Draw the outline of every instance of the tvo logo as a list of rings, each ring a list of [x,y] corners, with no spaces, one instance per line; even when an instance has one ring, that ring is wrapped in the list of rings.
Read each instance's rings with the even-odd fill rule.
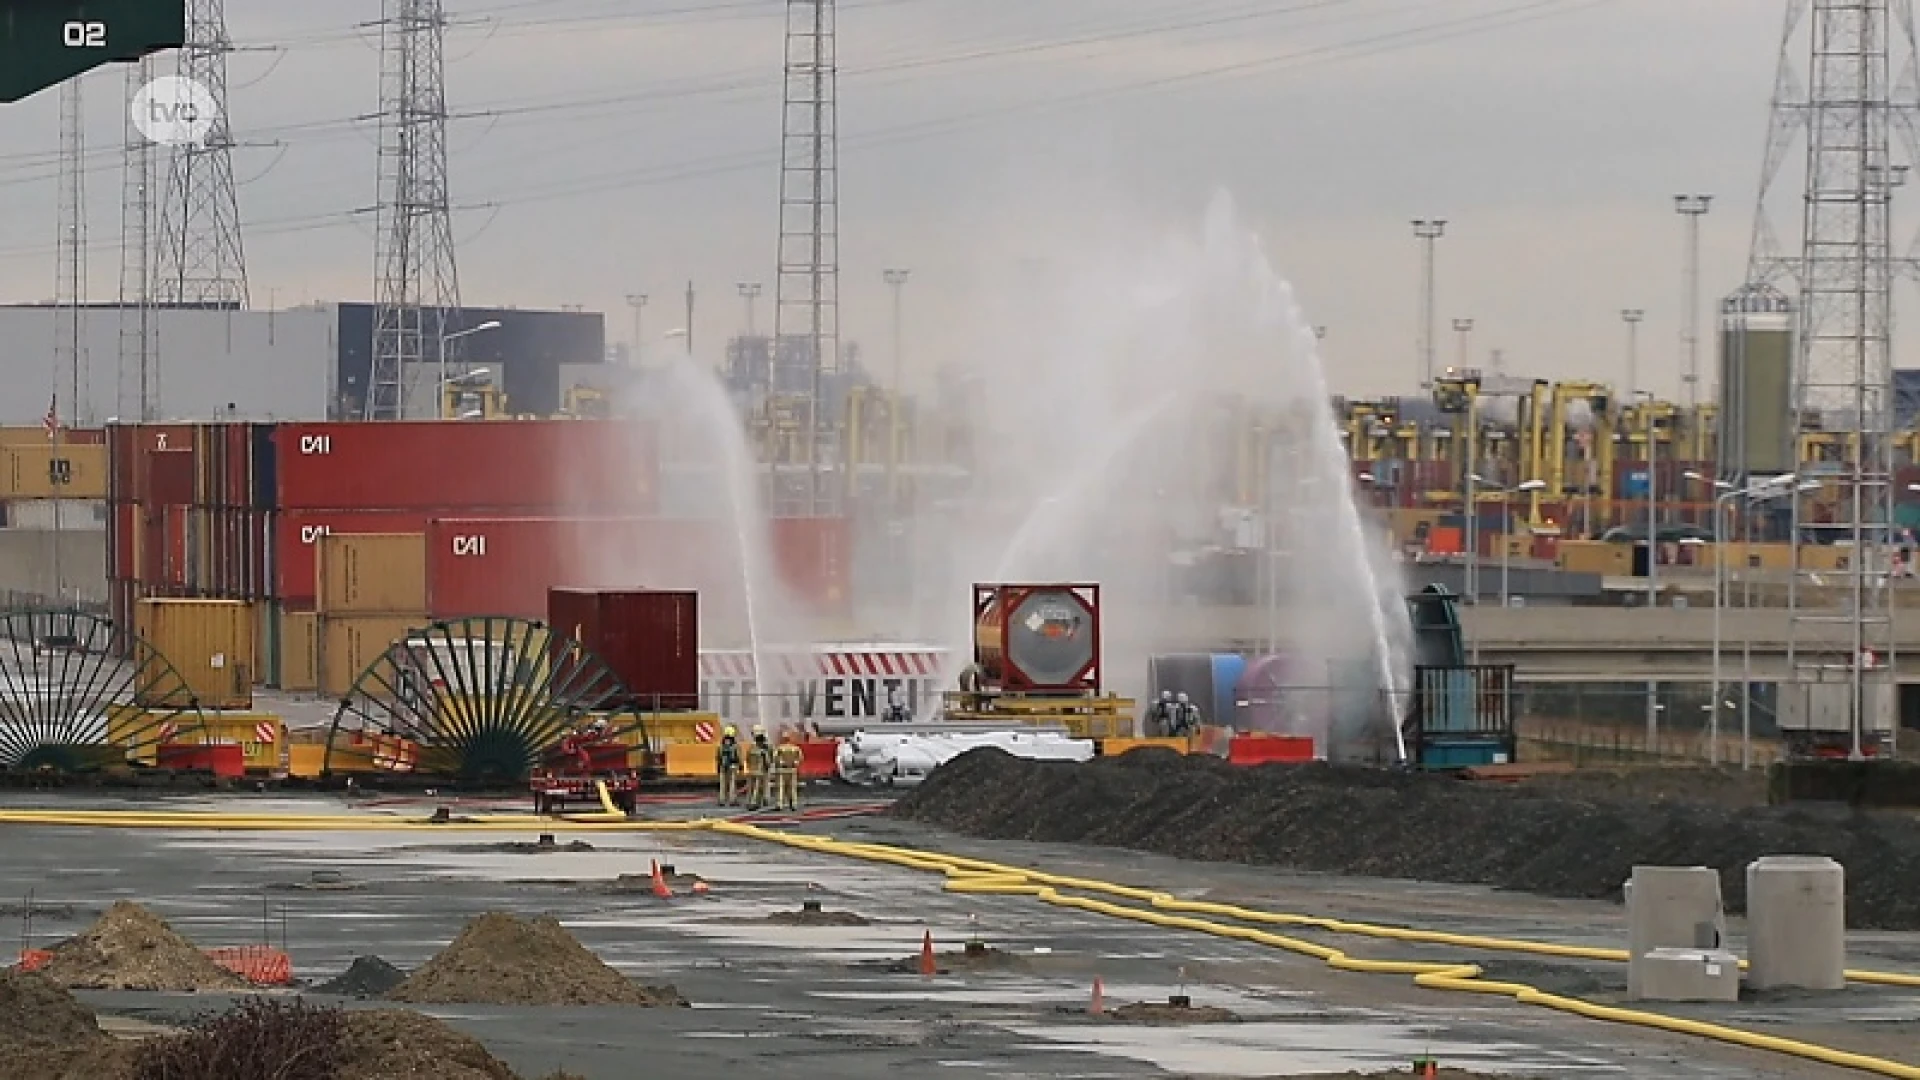
[[[313,545],[322,537],[331,535],[331,527],[326,525],[307,525],[300,528],[300,540],[303,545]]]
[[[487,537],[481,536],[456,536],[452,538],[452,552],[455,557],[468,557],[485,556],[487,552]]]
[[[200,145],[206,142],[219,120],[217,103],[207,87],[194,79],[175,76],[162,76],[142,86],[129,105],[130,117],[138,131],[150,141],[165,145]]]
[[[298,452],[303,455],[325,455],[331,453],[331,435],[303,435],[299,438],[298,447]]]

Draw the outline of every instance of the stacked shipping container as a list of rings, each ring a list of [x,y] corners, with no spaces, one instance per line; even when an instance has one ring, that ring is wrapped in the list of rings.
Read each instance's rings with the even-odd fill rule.
[[[548,589],[558,586],[738,591],[742,578],[733,531],[714,522],[656,519],[657,449],[646,429],[615,421],[397,422],[393,423],[116,425],[106,432],[110,576],[116,617],[131,625],[140,599],[159,595],[255,601],[259,675],[268,685],[342,693],[377,650],[365,644],[401,623],[482,615],[546,619]],[[851,609],[851,530],[842,519],[790,519],[771,525],[776,571],[800,599],[825,614]],[[321,546],[330,537],[368,537],[363,544],[339,543],[333,571],[322,565]]]

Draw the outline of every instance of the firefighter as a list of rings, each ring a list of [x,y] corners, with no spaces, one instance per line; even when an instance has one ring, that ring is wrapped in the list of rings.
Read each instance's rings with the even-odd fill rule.
[[[1160,693],[1159,699],[1152,703],[1145,719],[1145,732],[1148,737],[1165,737],[1171,733],[1173,725],[1173,715],[1175,704],[1172,691],[1163,689]]]
[[[752,730],[752,741],[747,750],[747,775],[748,783],[747,806],[748,810],[760,810],[768,804],[770,791],[769,786],[773,764],[773,752],[764,726],[756,723]]]
[[[802,753],[791,732],[783,732],[779,746],[773,751],[773,768],[775,780],[775,806],[781,809],[798,811],[798,784]]]
[[[739,795],[739,779],[742,766],[742,759],[735,726],[728,725],[723,728],[722,737],[716,747],[716,767],[720,788],[720,806],[733,806]]]
[[[888,695],[888,704],[883,714],[882,720],[886,723],[906,723],[912,719],[911,714],[901,699],[899,690],[889,690]]]
[[[1182,691],[1177,696],[1172,712],[1170,734],[1175,737],[1189,737],[1195,734],[1203,721],[1200,711],[1190,700],[1189,695]]]

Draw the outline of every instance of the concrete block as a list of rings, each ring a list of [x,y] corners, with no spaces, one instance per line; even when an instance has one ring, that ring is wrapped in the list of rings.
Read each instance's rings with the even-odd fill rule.
[[[1740,971],[1737,958],[1733,953],[1722,950],[1698,950],[1658,948],[1634,959],[1633,966],[1640,970],[1640,986],[1632,995],[1636,1000],[1671,1002],[1737,1002],[1740,989]]]
[[[1657,949],[1720,950],[1726,941],[1726,926],[1718,872],[1710,868],[1636,866],[1626,887],[1629,927],[1629,995],[1639,994],[1642,969],[1640,958]]]
[[[1814,990],[1839,990],[1845,987],[1846,952],[1843,866],[1828,857],[1770,856],[1753,861],[1747,868],[1749,984],[1758,989],[1791,988]]]

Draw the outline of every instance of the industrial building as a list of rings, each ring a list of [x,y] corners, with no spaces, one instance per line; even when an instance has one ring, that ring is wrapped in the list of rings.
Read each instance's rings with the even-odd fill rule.
[[[225,306],[157,306],[148,311],[150,350],[147,386],[154,420],[317,420],[357,418],[362,407],[372,345],[374,307],[363,303],[340,301],[266,312]],[[14,393],[0,404],[0,426],[34,425],[43,420],[50,397],[58,395],[61,419],[77,427],[140,418],[139,309],[106,304],[64,309],[46,305],[0,306],[0,376],[11,387],[45,388],[45,393]],[[465,336],[456,344],[468,368],[486,368],[482,382],[498,394],[482,394],[488,410],[551,416],[564,410],[563,369],[601,366],[605,359],[604,317],[597,313],[475,307],[448,320],[455,332],[497,322],[497,327]],[[408,415],[436,416],[437,364],[430,360],[408,378]],[[56,379],[53,359],[62,320],[78,320],[81,345],[78,376],[64,363]]]

